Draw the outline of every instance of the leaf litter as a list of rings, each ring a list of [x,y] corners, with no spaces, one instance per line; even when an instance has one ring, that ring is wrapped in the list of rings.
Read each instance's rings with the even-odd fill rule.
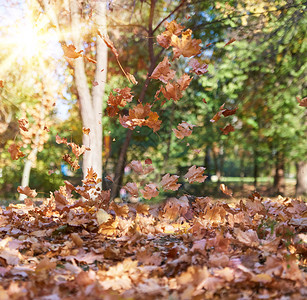
[[[255,193],[246,201],[231,205],[220,201],[214,201],[207,197],[194,197],[186,196],[169,198],[162,204],[150,207],[146,204],[108,204],[110,193],[94,188],[98,180],[93,172],[89,172],[83,187],[75,187],[66,181],[65,186],[55,192],[38,207],[30,201],[25,204],[11,205],[0,210],[0,299],[145,299],[246,299],[303,299],[306,295],[306,222],[307,208],[306,203],[293,199],[279,197],[279,201],[265,200]],[[75,200],[70,197],[73,190],[85,196],[85,200]],[[149,186],[148,193],[154,192],[156,186]],[[162,179],[167,183],[170,177]]]

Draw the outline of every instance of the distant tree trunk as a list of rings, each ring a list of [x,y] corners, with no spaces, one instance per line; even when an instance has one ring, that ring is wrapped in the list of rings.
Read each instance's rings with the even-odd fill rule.
[[[169,134],[167,142],[167,148],[166,153],[164,157],[163,172],[165,173],[167,169],[169,157],[170,157],[171,147],[172,139],[172,135],[173,133],[172,128],[174,120],[175,110],[175,102],[173,102],[171,108],[171,114],[169,124]]]
[[[244,183],[243,179],[245,176],[244,161],[244,152],[241,152],[240,155],[240,172],[241,186],[243,186],[243,181]]]
[[[282,154],[283,153],[278,152],[276,156],[276,164],[275,171],[273,188],[275,192],[281,195],[284,195],[285,191],[285,180],[284,175],[285,171],[285,165],[284,158]]]
[[[99,178],[102,178],[102,131],[103,133],[101,121],[103,115],[102,104],[105,87],[107,68],[107,47],[101,38],[97,36],[96,45],[96,61],[97,61],[94,80],[99,84],[94,86],[91,94],[88,85],[84,62],[83,58],[77,58],[74,62],[74,77],[80,104],[80,109],[82,121],[82,126],[90,129],[89,135],[83,134],[83,144],[91,149],[90,151],[86,151],[83,157],[83,176],[85,177],[89,168],[93,167]],[[71,25],[73,37],[73,42],[78,51],[82,48],[81,19],[79,2],[76,0],[70,0],[71,20]],[[95,14],[93,17],[95,24],[102,35],[107,33],[106,16],[106,2],[102,1],[97,1],[94,5]],[[105,71],[101,72],[102,68]]]
[[[122,176],[124,170],[124,166],[126,159],[126,154],[129,146],[133,131],[127,128],[127,132],[125,140],[122,146],[120,151],[119,158],[116,164],[115,173],[111,194],[111,199],[113,199],[117,196],[120,189],[120,185]]]
[[[298,162],[296,165],[297,172],[296,177],[296,196],[307,195],[307,161],[301,161],[303,162]]]
[[[30,179],[30,175],[33,163],[36,161],[37,157],[38,149],[42,131],[44,130],[44,124],[43,120],[45,116],[45,109],[43,101],[41,104],[40,111],[40,116],[39,123],[41,124],[36,133],[35,139],[34,142],[34,146],[27,159],[25,159],[25,163],[23,171],[21,185],[22,187],[29,186]],[[19,200],[22,201],[26,199],[28,197],[25,195],[20,193],[19,196]]]
[[[254,173],[253,171],[254,175],[254,186],[256,190],[258,182],[258,175],[259,177],[258,172],[259,174],[258,165],[258,151],[256,150],[254,150]]]

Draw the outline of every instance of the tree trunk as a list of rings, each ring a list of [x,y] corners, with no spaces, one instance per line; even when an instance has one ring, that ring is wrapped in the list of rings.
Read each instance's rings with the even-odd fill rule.
[[[133,131],[129,129],[127,129],[127,132],[125,140],[123,145],[122,146],[116,166],[115,173],[115,177],[114,177],[112,189],[111,194],[111,199],[113,199],[117,196],[120,189],[120,179],[121,179],[124,168],[124,166],[127,150],[129,146]]]
[[[256,190],[257,186],[258,182],[257,182],[259,170],[258,169],[258,153],[255,149],[254,151],[254,187]]]
[[[82,126],[90,129],[89,135],[83,134],[83,144],[91,149],[90,151],[86,151],[83,157],[83,176],[86,176],[88,169],[92,167],[97,174],[99,178],[102,178],[102,146],[103,132],[101,123],[102,117],[102,104],[106,78],[107,68],[107,47],[100,37],[97,36],[96,45],[96,61],[97,61],[94,81],[95,81],[99,84],[92,89],[92,96],[88,86],[84,62],[83,58],[77,58],[74,62],[74,77],[80,104],[80,109],[82,121]],[[73,42],[77,50],[82,49],[81,37],[81,20],[78,1],[76,0],[70,0],[71,18],[71,25],[73,37]],[[101,34],[105,34],[107,29],[106,24],[106,2],[102,1],[97,1],[95,4],[95,10],[94,22]],[[105,71],[101,72],[102,68]]]
[[[296,164],[297,173],[296,178],[296,196],[307,195],[307,161],[301,161]]]
[[[284,195],[285,191],[285,184],[284,171],[285,165],[283,156],[281,153],[277,153],[276,160],[276,165],[275,172],[273,189],[277,194]]]

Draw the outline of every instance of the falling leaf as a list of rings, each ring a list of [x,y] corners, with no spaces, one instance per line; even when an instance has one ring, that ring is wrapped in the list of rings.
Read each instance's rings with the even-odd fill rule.
[[[88,151],[87,146],[86,148],[83,144],[81,147],[78,145],[72,142],[73,143],[68,143],[66,144],[72,148],[72,151],[76,157],[78,157],[82,155],[87,149]]]
[[[21,194],[23,194],[31,198],[34,198],[38,195],[37,194],[36,190],[32,190],[28,187],[30,186],[21,187],[23,186],[18,186],[17,191]]]
[[[190,124],[184,121],[178,125],[177,128],[178,129],[172,129],[175,134],[176,137],[180,139],[184,139],[183,138],[191,135],[192,134],[192,130],[195,125]]]
[[[191,37],[192,33],[193,32],[189,29],[182,33],[182,37],[180,38],[175,35],[172,35],[171,40],[171,46],[173,46],[174,58],[173,56],[174,59],[178,58],[182,55],[185,57],[189,57],[197,55],[201,53],[200,45],[201,41],[202,40],[192,39]]]
[[[145,159],[145,164],[149,165],[152,164],[152,160],[150,158],[146,158],[148,159]]]
[[[88,135],[89,135],[90,131],[90,128],[86,128],[84,126],[82,130],[83,134]]]
[[[222,128],[219,129],[224,133],[222,134],[228,135],[229,133],[234,131],[234,127],[230,124],[229,123],[226,127]]]
[[[149,183],[151,184],[147,184],[143,190],[141,190],[141,192],[144,198],[148,200],[150,200],[150,199],[159,195],[159,191],[157,189],[157,185],[153,183]]]
[[[224,184],[220,184],[220,190],[225,194],[231,197],[232,197],[233,192],[231,191],[233,190],[228,189],[226,185]]]
[[[138,188],[136,184],[137,183],[129,182],[123,187],[130,195],[131,195],[135,197],[139,196],[138,195]]]
[[[160,183],[164,190],[170,190],[177,191],[178,189],[178,188],[182,185],[177,183],[179,177],[180,176],[167,174],[162,177],[161,183]]]
[[[188,174],[185,174],[184,178],[188,179],[189,183],[199,182],[200,183],[204,182],[207,177],[206,175],[203,175],[203,171],[204,172],[206,168],[202,167],[198,167],[198,168],[194,165],[191,167],[190,167],[187,173]]]
[[[105,178],[113,183],[114,182],[113,178],[109,175],[108,174]]]
[[[203,97],[202,102],[206,104],[207,104],[207,102]]]
[[[119,55],[116,48],[115,47],[113,43],[110,39],[108,35],[102,35],[99,33],[98,33],[99,35],[103,40],[107,46],[108,47],[110,48],[112,52],[116,57],[117,59],[119,56]]]
[[[4,86],[4,81],[2,80],[0,80],[0,88],[3,88]]]
[[[221,116],[226,109],[224,109],[224,105],[226,104],[223,104],[219,109],[219,110],[210,121],[211,122],[213,123],[218,121],[221,117]]]
[[[67,144],[67,139],[66,138],[62,138],[58,136],[60,135],[56,134],[56,143],[59,144],[64,144],[62,143]]]
[[[236,39],[235,38],[231,38],[224,46],[224,47],[236,41]]]
[[[126,73],[126,77],[128,78],[129,82],[131,82],[133,84],[137,85],[138,83],[133,75],[129,73]]]
[[[197,59],[193,58],[192,58],[189,63],[189,66],[193,67],[191,71],[195,73],[197,75],[201,75],[208,72],[208,65],[206,64],[201,65],[198,61]]]
[[[25,119],[20,119],[18,120],[19,126],[19,128],[23,130],[24,131],[28,131],[28,128],[26,126],[30,123]]]
[[[93,87],[98,86],[100,84],[96,81],[95,81],[91,84],[93,84]]]
[[[76,47],[73,45],[72,44],[68,46],[63,43],[62,46],[63,52],[64,50],[64,55],[69,58],[75,59],[82,56],[82,54],[83,50],[82,50],[78,52],[76,52]]]
[[[184,28],[185,27],[178,24],[177,24],[175,20],[174,20],[169,23],[167,20],[164,24],[164,25],[166,29],[163,33],[157,36],[157,42],[163,47],[167,49],[170,45],[171,43],[172,35],[179,36]]]
[[[8,151],[10,154],[12,159],[15,160],[19,159],[20,158],[25,156],[25,154],[23,154],[20,150],[20,146],[19,146],[15,144],[11,144],[8,149]]]
[[[96,64],[97,64],[97,61],[85,55],[82,56],[88,60],[88,61],[93,63]]]
[[[163,61],[159,63],[152,73],[153,74],[149,77],[153,79],[158,79],[164,83],[166,83],[172,79],[174,78],[176,72],[175,71],[170,69],[170,63],[168,59],[168,57],[164,57]]]
[[[298,97],[296,97],[297,101],[299,102],[299,106],[303,107],[307,107],[307,97],[305,97],[302,99],[301,99]]]
[[[225,117],[235,114],[238,108],[239,107],[232,109],[227,109],[223,110],[222,114],[225,116],[223,117]]]

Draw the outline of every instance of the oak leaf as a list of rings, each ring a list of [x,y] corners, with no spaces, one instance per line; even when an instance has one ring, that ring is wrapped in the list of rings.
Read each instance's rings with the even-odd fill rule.
[[[228,187],[224,184],[220,184],[220,190],[225,194],[231,197],[232,197],[233,192],[231,191],[233,190],[228,189]]]
[[[25,119],[20,119],[18,120],[19,126],[19,128],[23,130],[24,131],[28,131],[27,125],[30,123]]]
[[[184,121],[178,125],[177,128],[178,129],[172,129],[175,134],[176,137],[180,139],[184,139],[183,138],[191,135],[192,134],[192,130],[195,125],[190,124]]]
[[[8,151],[10,154],[12,159],[15,160],[20,159],[18,158],[23,157],[26,155],[20,151],[20,146],[19,146],[15,144],[11,144],[8,149]]]
[[[76,47],[73,45],[72,44],[68,46],[64,44],[62,44],[62,48],[64,52],[64,55],[69,58],[75,59],[82,56],[82,54],[83,50],[82,50],[78,52],[76,52]]]
[[[137,183],[128,182],[123,188],[131,195],[135,197],[139,196],[138,195],[138,188],[136,184]]]
[[[189,183],[199,182],[200,183],[204,182],[207,177],[206,175],[203,175],[203,173],[206,168],[202,167],[198,167],[198,169],[194,164],[193,166],[189,168],[188,172],[185,174],[184,178],[188,179]]]
[[[160,183],[164,190],[170,190],[177,191],[178,189],[178,188],[182,185],[177,183],[179,176],[175,175],[171,175],[168,173],[162,177],[161,183]]]
[[[57,133],[56,136],[56,143],[59,144],[64,144],[62,143],[67,144],[67,139],[65,138],[61,138]]]
[[[116,48],[115,47],[113,43],[110,39],[108,35],[101,35],[98,31],[98,34],[103,40],[107,46],[108,47],[110,48],[112,52],[116,57],[117,59],[119,56],[119,55]]]
[[[223,110],[222,114],[225,116],[223,117],[225,117],[235,114],[238,108],[237,106],[236,108],[232,109],[227,109]]]
[[[302,99],[301,99],[298,97],[296,97],[297,101],[299,102],[299,106],[303,107],[307,107],[307,97],[305,97]]]
[[[84,126],[82,130],[83,134],[88,135],[89,135],[90,131],[90,128],[86,128]]]
[[[219,129],[224,133],[222,134],[228,135],[229,133],[234,131],[234,127],[230,124],[229,123],[226,127],[222,128]]]
[[[18,192],[27,196],[31,198],[35,198],[37,195],[37,194],[36,190],[31,190],[29,186],[24,186],[26,187],[19,186],[17,189]]]
[[[157,189],[157,185],[153,183],[149,183],[151,184],[147,184],[141,192],[144,198],[148,200],[150,200],[150,199],[159,195],[159,191]]]
[[[191,72],[193,72],[197,75],[201,75],[208,72],[208,65],[204,63],[204,64],[201,65],[197,59],[193,58],[192,58],[189,63],[189,67],[190,65],[192,68]]]

